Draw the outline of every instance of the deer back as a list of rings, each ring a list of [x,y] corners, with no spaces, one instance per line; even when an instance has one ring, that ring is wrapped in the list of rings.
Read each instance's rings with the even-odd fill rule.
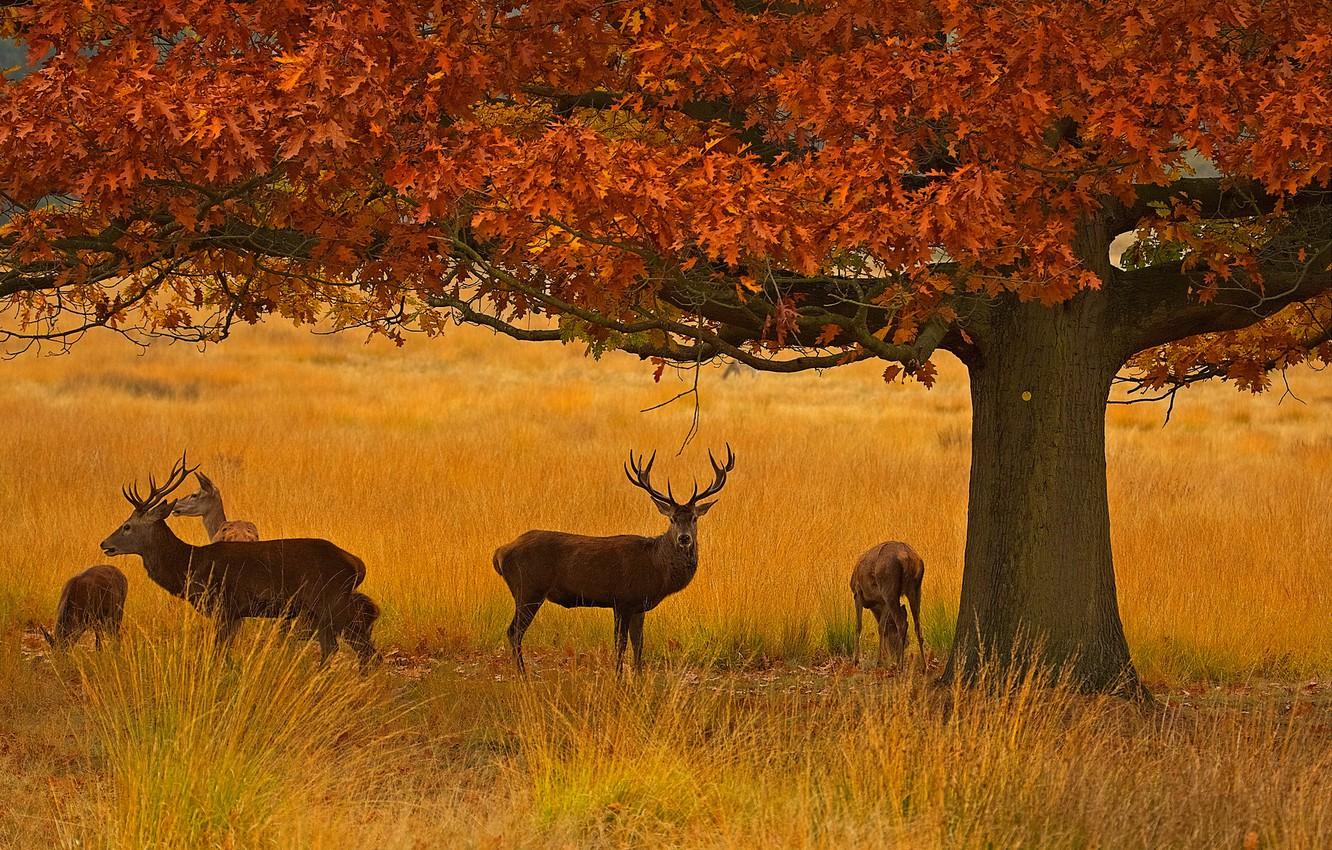
[[[56,638],[61,638],[80,627],[118,621],[122,615],[128,589],[127,579],[121,571],[110,565],[92,566],[70,578],[64,586],[57,606],[56,623]]]
[[[630,535],[599,537],[534,529],[496,551],[495,567],[515,591],[528,598],[547,598],[559,604],[611,607],[629,604],[653,603],[683,588],[692,578],[697,565],[673,557],[661,538]]]
[[[896,604],[908,583],[913,579],[918,583],[923,572],[923,561],[911,546],[899,541],[888,541],[870,548],[860,556],[853,571],[850,587],[856,596],[867,604]]]
[[[231,520],[221,524],[216,534],[211,538],[211,542],[255,542],[261,540],[255,523],[243,520]]]
[[[290,612],[327,612],[332,608],[346,604],[348,598],[365,578],[365,566],[361,559],[326,540],[314,538],[292,538],[287,539],[247,542],[222,541],[192,548],[188,563],[183,565],[188,574],[188,587],[185,594],[192,603],[219,605],[240,616],[276,616]]]

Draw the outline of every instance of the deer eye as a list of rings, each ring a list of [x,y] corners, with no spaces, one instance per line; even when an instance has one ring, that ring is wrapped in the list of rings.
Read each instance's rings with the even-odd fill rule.
[[[127,531],[131,528],[130,527],[128,523],[127,523],[123,525],[121,530],[123,531]]]

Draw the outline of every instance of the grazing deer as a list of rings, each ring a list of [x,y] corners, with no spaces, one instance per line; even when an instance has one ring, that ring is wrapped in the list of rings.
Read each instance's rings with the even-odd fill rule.
[[[910,606],[923,666],[925,654],[919,614],[920,594],[924,571],[923,559],[908,544],[890,540],[873,547],[860,556],[853,572],[850,584],[856,607],[855,660],[858,664],[862,625],[863,609],[868,608],[876,617],[880,638],[878,664],[884,666],[887,650],[891,648],[897,663],[901,664],[907,640],[907,610],[899,601],[904,596]]]
[[[356,592],[351,595],[348,605],[349,610],[339,635],[357,652],[360,665],[363,670],[379,659],[380,655],[372,640],[372,630],[381,613],[378,605],[367,594]],[[298,637],[308,640],[315,635],[307,626],[298,623]],[[287,634],[295,618],[289,615],[280,626],[281,634]]]
[[[372,640],[372,630],[381,612],[379,607],[369,596],[356,591],[351,597],[348,617],[340,634],[358,655],[362,670],[379,659],[380,655]]]
[[[166,591],[187,601],[216,623],[216,646],[226,650],[243,620],[250,617],[294,617],[314,634],[322,651],[321,662],[337,649],[337,636],[351,628],[355,607],[351,599],[366,573],[363,561],[326,540],[302,538],[245,542],[222,541],[194,547],[179,539],[165,522],[177,503],[166,499],[196,469],[187,467],[184,454],[161,487],[151,478],[148,496],[140,496],[135,486],[121,490],[134,509],[126,521],[100,544],[107,556],[139,554],[149,577]]]
[[[173,511],[175,516],[200,516],[211,541],[252,542],[260,540],[257,528],[252,522],[241,520],[227,520],[220,491],[209,478],[202,473],[196,471],[195,475],[199,485],[199,490],[178,500]]]
[[[596,607],[613,609],[614,616],[617,675],[622,672],[626,643],[632,643],[635,671],[641,671],[643,616],[668,596],[684,589],[694,577],[698,564],[697,522],[716,502],[702,502],[721,491],[736,460],[728,444],[726,462],[719,464],[709,451],[715,481],[700,493],[695,482],[693,494],[683,503],[676,501],[669,486],[665,495],[653,488],[650,478],[655,452],[645,466],[631,454],[625,471],[630,483],[648,493],[657,509],[671,522],[667,530],[657,537],[630,535],[599,537],[533,529],[495,551],[493,565],[507,584],[515,602],[515,614],[507,631],[515,664],[520,672],[526,672],[520,643],[541,605],[548,600],[565,608]]]
[[[112,638],[118,638],[128,588],[126,576],[114,566],[102,564],[90,567],[70,578],[65,584],[58,602],[54,636],[42,625],[37,625],[52,649],[62,650],[76,643],[86,630],[93,629],[96,648],[100,651],[103,633]]]

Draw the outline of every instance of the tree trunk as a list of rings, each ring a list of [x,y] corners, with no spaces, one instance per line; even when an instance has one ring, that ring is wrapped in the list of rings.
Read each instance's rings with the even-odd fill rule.
[[[1102,292],[1087,292],[1061,306],[1012,305],[993,314],[977,355],[968,359],[973,409],[972,458],[964,571],[957,631],[945,678],[972,678],[987,660],[1006,670],[1038,666],[1068,673],[1080,689],[1142,693],[1130,659],[1118,611],[1111,549],[1105,461],[1105,411],[1111,380],[1125,359],[1112,337]]]

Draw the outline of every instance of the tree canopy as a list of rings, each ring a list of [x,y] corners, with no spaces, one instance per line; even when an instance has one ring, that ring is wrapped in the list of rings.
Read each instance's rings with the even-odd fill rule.
[[[0,35],[22,41],[34,72],[0,85],[0,326],[11,351],[33,344],[70,344],[91,328],[212,342],[237,322],[273,316],[389,335],[443,334],[452,321],[479,323],[520,339],[572,341],[678,364],[728,357],[772,372],[818,369],[874,358],[886,361],[885,376],[933,380],[935,351],[952,351],[973,369],[1003,360],[1009,325],[1039,309],[1054,317],[1091,304],[1067,333],[1099,340],[1114,371],[1142,388],[1172,388],[1218,376],[1261,390],[1274,369],[1332,355],[1332,6],[1325,0],[1204,2],[881,0],[533,0],[522,2],[219,0],[44,0],[0,10]],[[1062,358],[1061,342],[1021,358]],[[1115,238],[1131,243],[1118,265],[1109,258]]]
[[[0,290],[20,333],[72,332],[89,323],[210,339],[266,313],[399,333],[407,328],[436,332],[450,316],[496,323],[536,311],[562,317],[565,335],[677,360],[727,354],[757,366],[783,348],[806,353],[775,368],[807,368],[878,356],[927,375],[934,347],[965,348],[995,297],[1059,303],[1088,288],[1116,287],[1145,321],[1154,300],[1179,296],[1181,308],[1141,331],[1142,348],[1247,321],[1226,311],[1265,314],[1324,290],[1329,257],[1324,200],[1332,170],[1332,16],[1327,3],[947,3],[610,3],[581,0],[527,3],[45,2],[6,11],[5,31],[22,39],[43,71],[0,89],[0,183],[10,219],[0,244]],[[1205,368],[1256,385],[1322,335],[1322,299],[1253,333],[1202,340],[1135,360],[1157,384]],[[1112,234],[1139,229],[1164,245],[1127,273],[1079,257],[1079,231],[1093,218]],[[1224,176],[1191,180],[1187,151],[1212,160]]]

